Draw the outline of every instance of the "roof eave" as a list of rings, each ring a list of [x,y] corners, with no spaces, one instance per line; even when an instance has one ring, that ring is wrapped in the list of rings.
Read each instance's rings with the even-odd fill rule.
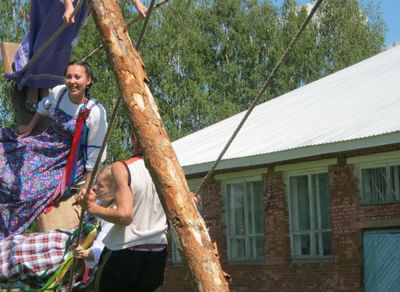
[[[382,146],[394,144],[400,142],[400,131],[351,140],[331,143],[307,146],[281,151],[257,155],[230,159],[222,160],[217,166],[216,170],[225,170],[239,168],[253,167],[259,165],[264,165],[276,163],[298,159],[334,153]],[[183,166],[186,175],[195,175],[193,174],[208,172],[211,168],[214,162],[208,162],[199,164]]]

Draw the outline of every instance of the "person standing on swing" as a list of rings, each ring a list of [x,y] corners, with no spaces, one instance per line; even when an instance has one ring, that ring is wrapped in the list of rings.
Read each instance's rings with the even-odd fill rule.
[[[165,269],[167,257],[167,220],[152,179],[143,161],[141,144],[132,133],[132,141],[134,149],[133,157],[125,161],[115,162],[112,166],[112,172],[117,188],[115,195],[115,208],[105,208],[96,204],[96,190],[91,189],[85,197],[86,190],[80,192],[81,206],[88,212],[114,224],[103,241],[106,247],[101,255],[99,271],[103,270],[96,275],[96,281],[100,292],[117,291],[138,291],[149,292],[153,291],[163,283]]]
[[[37,109],[39,98],[49,95],[49,89],[63,84],[63,71],[71,58],[72,50],[78,42],[80,30],[85,22],[89,13],[89,6],[86,0],[31,0],[30,11],[30,25],[29,30],[23,39],[14,57],[13,68],[15,72],[6,73],[4,77],[16,81],[16,87],[18,91],[25,90],[25,108],[28,112],[35,113]],[[63,24],[67,25],[60,35],[52,41],[42,54],[33,63],[26,67],[35,54],[40,50]],[[132,0],[135,6],[140,18],[143,19],[147,13],[147,9],[140,0]],[[79,1],[84,1],[73,17],[74,9],[80,4]]]

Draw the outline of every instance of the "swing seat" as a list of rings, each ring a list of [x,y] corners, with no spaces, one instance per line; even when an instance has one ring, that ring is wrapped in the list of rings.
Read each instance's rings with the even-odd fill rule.
[[[12,64],[13,64],[14,56],[19,46],[19,43],[7,42],[2,42],[1,45],[1,50],[3,63],[4,71],[5,73],[9,73],[13,71]]]

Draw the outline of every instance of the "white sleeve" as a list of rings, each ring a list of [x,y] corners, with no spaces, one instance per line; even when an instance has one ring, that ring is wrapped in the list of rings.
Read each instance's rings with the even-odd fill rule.
[[[49,116],[50,114],[50,109],[55,107],[57,103],[57,101],[60,97],[60,93],[61,95],[65,90],[65,85],[61,85],[57,86],[52,89],[47,97],[41,98],[43,99],[39,102],[37,112],[43,116]]]
[[[101,104],[97,103],[91,110],[86,122],[88,127],[87,148],[87,153],[86,170],[90,171],[93,169],[107,130],[106,112],[104,108]],[[100,162],[104,162],[106,158],[106,150],[105,148]]]
[[[94,268],[98,263],[102,252],[104,248],[103,240],[104,238],[108,233],[114,224],[102,220],[100,233],[98,234],[90,249],[93,255],[94,259],[93,261],[89,261],[85,260],[85,264],[90,268]]]
[[[98,264],[100,257],[104,247],[104,244],[95,241],[90,249],[90,251],[93,255],[94,258],[93,261],[87,260],[85,260],[85,264],[90,268],[92,269],[93,268]]]

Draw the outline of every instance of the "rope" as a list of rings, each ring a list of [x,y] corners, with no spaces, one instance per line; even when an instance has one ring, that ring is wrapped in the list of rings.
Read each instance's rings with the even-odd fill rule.
[[[112,251],[111,250],[107,250],[104,254],[98,267],[94,283],[94,287],[93,291],[95,292],[99,292],[100,281],[101,275],[103,271],[105,265],[110,257],[112,253]]]
[[[86,60],[92,57],[92,56],[104,47],[104,46],[105,45],[101,44],[98,46],[93,50],[85,57],[80,60],[84,61],[88,61]],[[154,5],[154,9],[158,8],[167,2],[169,1],[167,0],[163,0]],[[136,17],[128,22],[127,25],[129,27],[133,24],[138,21],[138,17]],[[139,43],[139,40],[138,41]]]
[[[119,97],[116,102],[112,115],[109,125],[97,158],[94,168],[93,167],[91,178],[87,187],[86,194],[92,188],[96,174],[97,173],[102,155],[105,149],[106,143],[109,137],[111,132],[112,126],[114,124],[118,109],[121,103],[122,99],[123,98]],[[154,7],[155,1],[156,0],[152,0],[149,7],[147,14],[145,18],[138,41],[136,43],[136,50],[140,47],[143,37],[146,28],[152,11]],[[85,210],[83,209],[81,210],[79,226],[76,238],[76,245],[78,245],[80,241],[81,234],[83,222],[83,218],[85,214]],[[72,291],[73,277],[75,273],[77,262],[74,258],[73,260],[73,265],[71,270],[71,274],[69,283],[69,287],[68,291]]]
[[[208,181],[213,175],[217,166],[239,132],[248,118],[251,113],[254,109],[262,95],[264,94],[269,84],[276,73],[286,58],[289,52],[298,39],[301,34],[304,30],[313,16],[323,0],[318,0],[313,7],[309,14],[296,34],[292,39],[288,45],[280,58],[271,72],[268,76],[261,89],[259,93],[253,101],[244,116],[235,130],[231,136],[223,149],[214,163],[211,168],[201,182],[196,192],[199,194],[202,190]]]
[[[29,61],[24,67],[24,71],[25,70],[30,67],[33,63],[37,61],[37,60],[52,42],[61,34],[68,25],[68,24],[63,23],[63,25],[57,29],[49,39],[41,46],[39,50],[35,52],[35,53]],[[71,16],[71,17],[75,16],[83,4],[85,0],[79,0],[78,4],[75,7]]]

